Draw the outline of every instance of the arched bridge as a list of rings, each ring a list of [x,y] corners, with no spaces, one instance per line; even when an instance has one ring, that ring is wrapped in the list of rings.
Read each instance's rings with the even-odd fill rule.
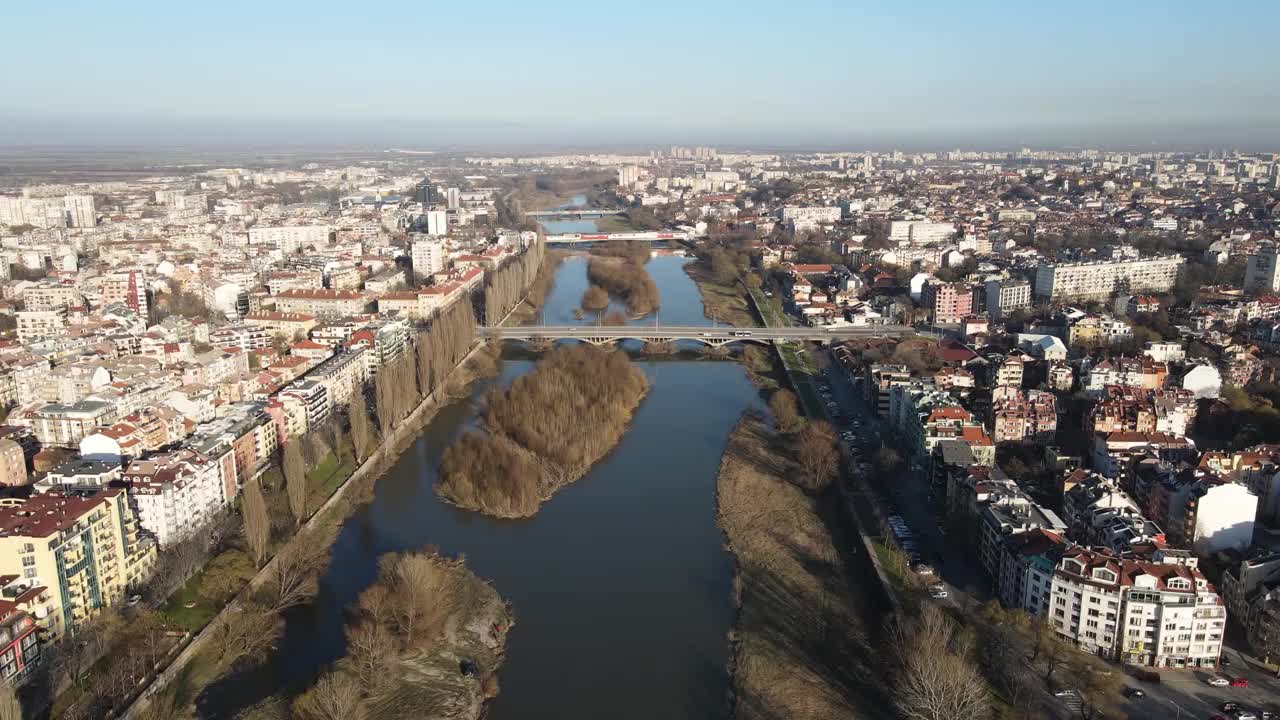
[[[752,342],[761,344],[810,341],[829,343],[856,338],[875,337],[901,337],[915,332],[911,327],[899,325],[849,326],[830,328],[799,327],[779,328],[747,328],[691,326],[633,325],[621,326],[568,325],[562,326],[478,327],[479,336],[487,339],[528,341],[574,339],[597,345],[623,340],[636,340],[655,343],[682,341],[693,341],[716,347],[735,342]]]

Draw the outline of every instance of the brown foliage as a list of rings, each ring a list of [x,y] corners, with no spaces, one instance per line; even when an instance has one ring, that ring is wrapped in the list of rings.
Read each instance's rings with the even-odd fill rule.
[[[545,253],[545,245],[540,241],[534,243],[514,260],[509,261],[501,268],[488,274],[484,299],[484,314],[486,323],[497,324],[519,305],[527,291],[532,288],[542,266]]]
[[[241,506],[244,525],[244,532],[256,565],[261,567],[267,556],[270,537],[271,525],[262,491],[257,479],[247,482],[243,489]]]
[[[597,285],[590,285],[584,293],[580,302],[581,307],[585,310],[592,311],[599,311],[607,308],[610,301],[608,292],[604,288]]]
[[[778,389],[770,397],[768,403],[769,409],[779,430],[786,433],[796,432],[803,422],[799,407],[798,401],[794,393],[786,389]]]
[[[820,490],[826,487],[834,477],[839,464],[839,459],[834,430],[826,421],[813,421],[804,424],[793,441],[794,453],[802,471],[803,486],[813,490]]]
[[[301,524],[307,517],[308,486],[305,465],[302,455],[300,442],[291,441],[284,448],[282,468],[286,483],[286,487],[290,509],[297,524]]]
[[[577,478],[618,442],[648,385],[644,374],[632,366],[625,354],[585,345],[561,346],[544,355],[532,371],[514,381],[506,391],[494,390],[488,394],[483,421],[488,434],[470,433],[445,451],[437,492],[457,504],[506,517],[526,516],[536,511],[539,501],[558,487]]]
[[[348,411],[353,446],[357,462],[363,462],[372,451],[375,440],[367,402],[362,388],[354,393]]]
[[[899,619],[890,629],[889,641],[897,659],[898,673],[895,688],[895,701],[900,715],[910,720],[952,720],[990,717],[991,705],[985,683],[969,658],[970,642],[937,605],[924,604],[916,617]]]
[[[319,678],[314,685],[301,694],[293,703],[293,711],[296,716],[305,720],[360,720],[366,716],[361,707],[363,692],[360,681],[353,675],[343,670],[334,670],[326,673]]]
[[[625,302],[629,312],[635,315],[646,315],[656,310],[660,304],[660,297],[658,289],[652,278],[642,265],[628,260],[617,260],[610,258],[592,258],[588,265],[588,278],[593,284],[598,285]]]

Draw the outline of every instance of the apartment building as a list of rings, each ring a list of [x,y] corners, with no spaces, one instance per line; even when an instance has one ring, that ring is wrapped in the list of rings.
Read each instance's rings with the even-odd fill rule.
[[[223,445],[220,456],[208,457],[187,449],[154,455],[144,460],[133,460],[124,472],[123,479],[129,486],[129,499],[137,514],[141,528],[155,538],[162,548],[189,538],[229,505],[223,490],[229,480],[234,485],[235,461],[229,447]]]
[[[0,440],[0,486],[7,487],[25,486],[28,482],[25,453],[21,445],[12,439],[5,438]]]
[[[52,639],[57,639],[77,625],[93,617],[103,608],[120,602],[130,588],[137,587],[148,578],[155,562],[156,545],[148,539],[139,538],[136,520],[123,488],[105,488],[89,491],[52,492],[27,498],[0,500],[0,575],[16,575],[32,584],[49,588],[53,611],[47,618],[37,620]]]
[[[296,381],[280,392],[278,398],[284,403],[286,415],[287,434],[295,437],[303,434],[310,428],[321,426],[330,415],[331,406],[326,385],[314,379],[305,379]]]
[[[1030,307],[1032,303],[1032,292],[1031,283],[1025,280],[993,280],[985,283],[986,305],[986,310],[993,321],[1001,322],[1012,312]]]
[[[352,290],[308,289],[288,289],[274,296],[276,310],[280,312],[308,314],[321,319],[341,317],[365,313],[369,306],[368,300],[362,292]]]
[[[244,323],[263,328],[272,334],[289,338],[306,337],[317,324],[315,316],[309,314],[271,311],[254,311],[244,315]]]
[[[101,426],[113,424],[118,417],[118,409],[114,404],[95,400],[84,400],[70,404],[50,403],[37,407],[10,420],[14,424],[27,425],[43,447],[78,448],[81,440]]]
[[[66,312],[64,308],[57,310],[24,310],[16,312],[17,332],[19,342],[26,344],[33,343],[43,339],[59,337],[65,333],[66,322],[65,318]]]
[[[45,282],[30,286],[23,290],[21,295],[24,309],[31,311],[48,311],[61,310],[82,305],[84,300],[79,290],[75,285]]]
[[[353,393],[368,380],[368,368],[364,357],[366,350],[362,347],[343,351],[326,360],[306,375],[309,380],[314,380],[324,385],[331,406],[348,405]]]
[[[320,248],[327,247],[330,243],[332,228],[327,225],[286,225],[282,226],[254,226],[248,230],[249,245],[264,245],[276,248],[286,255],[294,254],[308,247]]]
[[[923,297],[925,306],[930,309],[932,321],[938,324],[954,324],[959,322],[965,317],[973,313],[973,295],[969,287],[963,283],[938,283],[930,282],[926,285]]]
[[[1267,241],[1259,244],[1258,251],[1248,257],[1243,288],[1247,293],[1280,293],[1280,248],[1273,242]]]
[[[1082,650],[1125,663],[1161,667],[1216,667],[1220,655],[1227,613],[1221,597],[1193,564],[1181,562],[1151,562],[1121,559],[1116,556],[1075,548],[1065,552],[1053,575],[1049,620],[1059,635]]]
[[[444,270],[447,262],[447,250],[445,240],[438,238],[417,239],[411,246],[411,260],[414,273],[420,279],[424,278]]]
[[[273,333],[258,323],[246,323],[226,325],[210,330],[210,344],[220,348],[237,348],[244,353],[272,347]]]
[[[1169,292],[1174,286],[1185,259],[1179,255],[1166,255],[1141,259],[1041,264],[1036,271],[1035,296],[1039,301],[1063,301],[1105,300],[1117,292]]]
[[[891,243],[901,245],[920,245],[951,240],[956,234],[956,228],[953,223],[921,221],[892,221],[890,226],[888,239]]]
[[[1094,396],[1100,396],[1109,385],[1134,387],[1149,390],[1156,390],[1162,388],[1169,373],[1167,364],[1154,361],[1147,357],[1135,358],[1117,357],[1101,361],[1089,369],[1085,383],[1085,389]]]

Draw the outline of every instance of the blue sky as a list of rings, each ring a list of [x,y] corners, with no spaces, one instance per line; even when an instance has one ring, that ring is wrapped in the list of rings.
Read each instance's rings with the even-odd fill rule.
[[[648,2],[383,2],[379,4],[285,1],[180,3],[136,0],[114,3],[69,1],[58,3],[12,3],[5,10],[8,71],[0,105],[0,144],[65,143],[282,143],[401,144],[702,142],[768,145],[949,145],[1226,143],[1280,148],[1280,56],[1273,47],[1280,2],[931,2]]]

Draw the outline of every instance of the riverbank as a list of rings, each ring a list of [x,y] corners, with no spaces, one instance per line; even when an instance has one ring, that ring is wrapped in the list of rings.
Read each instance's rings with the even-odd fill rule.
[[[738,613],[732,636],[731,717],[737,720],[876,718],[884,714],[873,709],[889,707],[883,693],[888,679],[866,637],[875,631],[858,612],[851,582],[823,512],[824,496],[812,496],[786,480],[800,473],[780,439],[761,416],[749,413],[735,426],[724,451],[717,480],[717,518],[735,560],[734,598]]]
[[[436,492],[447,501],[459,507],[506,519],[530,517],[557,491],[582,477],[621,441],[638,406],[650,387],[647,378],[622,352],[601,349],[588,345],[565,345],[547,352],[529,373],[515,380],[507,390],[494,390],[488,395],[483,416],[484,430],[468,432],[444,452]]]
[[[120,715],[124,718],[143,717],[150,707],[158,705],[176,710],[190,707],[203,692],[223,680],[226,673],[233,671],[222,649],[225,634],[218,631],[243,618],[255,594],[275,580],[279,559],[303,544],[328,549],[342,524],[362,505],[370,500],[375,482],[393,466],[397,458],[412,445],[418,434],[441,408],[464,396],[472,383],[497,372],[495,356],[484,343],[476,343],[472,350],[435,391],[425,397],[408,417],[396,425],[391,433],[337,488],[333,493],[290,538],[278,547],[275,554],[191,640],[173,660],[142,692],[138,699]],[[322,568],[317,566],[313,571],[319,573]]]
[[[496,673],[505,656],[506,639],[513,622],[510,607],[492,586],[472,573],[460,559],[451,559],[431,550],[387,555],[381,560],[378,581],[360,596],[347,623],[347,655],[293,701],[292,706],[305,717],[436,718],[443,720],[478,720],[484,715],[484,702],[499,692]]]
[[[742,327],[759,326],[748,305],[742,285],[736,281],[726,284],[717,281],[702,258],[684,265],[684,272],[696,283],[702,298],[705,316],[719,323]]]
[[[545,251],[543,262],[523,301],[499,324],[503,326],[517,326],[526,324],[537,317],[546,300],[548,294],[554,283],[557,271],[568,254],[563,251],[549,249]]]

